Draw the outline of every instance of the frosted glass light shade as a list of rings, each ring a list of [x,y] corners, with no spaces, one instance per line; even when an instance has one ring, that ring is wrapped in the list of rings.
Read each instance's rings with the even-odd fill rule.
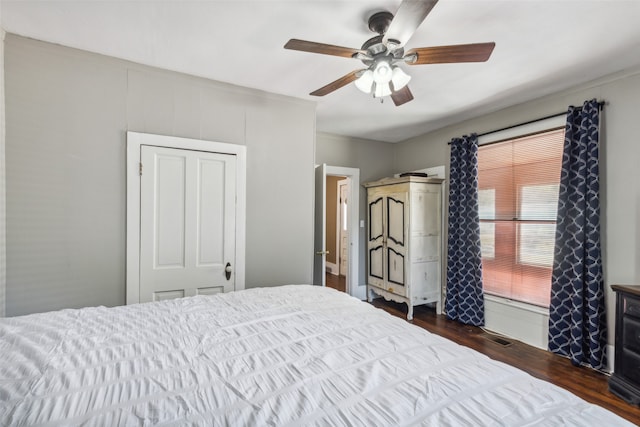
[[[406,86],[411,79],[411,77],[404,72],[401,68],[395,66],[392,73],[391,82],[393,83],[393,87],[394,91],[401,89]]]
[[[392,75],[392,71],[391,67],[389,63],[385,61],[381,61],[377,63],[373,72],[373,80],[378,84],[387,84],[391,81]]]
[[[366,70],[355,82],[356,87],[360,90],[367,94],[371,93],[374,79],[372,70]]]
[[[377,98],[390,95],[392,94],[392,92],[390,88],[388,83],[377,83],[376,82],[375,87],[374,97]]]

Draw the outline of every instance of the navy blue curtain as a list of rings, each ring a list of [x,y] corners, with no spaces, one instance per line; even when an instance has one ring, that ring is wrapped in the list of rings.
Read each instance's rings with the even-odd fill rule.
[[[445,312],[448,318],[467,324],[479,326],[484,325],[484,298],[482,286],[482,267],[478,205],[478,139],[476,134],[455,138],[451,141],[448,232],[448,247]]]
[[[599,103],[595,100],[589,100],[581,107],[569,107],[566,127],[557,218],[556,238],[552,279],[549,328],[549,351],[569,357],[574,365],[585,364],[600,370],[606,367],[606,326],[600,240],[599,169],[598,163],[599,147]]]

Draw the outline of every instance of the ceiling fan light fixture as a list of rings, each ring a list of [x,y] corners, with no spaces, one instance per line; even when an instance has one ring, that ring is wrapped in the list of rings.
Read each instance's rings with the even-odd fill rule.
[[[487,62],[495,47],[495,42],[478,43],[412,48],[405,52],[404,47],[439,0],[402,0],[395,15],[387,11],[375,12],[368,20],[369,29],[378,34],[364,42],[359,49],[297,39],[291,39],[284,45],[285,49],[361,60],[365,67],[351,72],[309,94],[313,96],[324,96],[353,82],[359,90],[380,99],[385,96],[391,96],[394,104],[398,106],[415,99],[407,84],[412,78],[397,66],[401,61],[409,65],[440,64],[475,62]]]
[[[371,93],[374,80],[373,71],[369,70],[366,70],[355,82],[356,87],[363,92],[368,94]]]
[[[396,66],[393,68],[391,80],[393,87],[394,91],[400,90],[408,84],[412,77],[407,74],[400,68]]]
[[[376,83],[375,85],[374,98],[380,98],[382,97],[391,95],[392,93],[391,89],[388,83]]]
[[[392,75],[392,70],[391,66],[388,61],[383,60],[376,63],[373,72],[373,80],[378,84],[387,84],[391,81]]]

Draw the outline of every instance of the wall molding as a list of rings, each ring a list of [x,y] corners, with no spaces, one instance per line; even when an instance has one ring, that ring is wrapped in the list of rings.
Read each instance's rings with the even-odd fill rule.
[[[485,295],[485,328],[491,331],[516,339],[525,343],[547,351],[548,322],[549,316],[548,311],[543,308],[491,295]]]

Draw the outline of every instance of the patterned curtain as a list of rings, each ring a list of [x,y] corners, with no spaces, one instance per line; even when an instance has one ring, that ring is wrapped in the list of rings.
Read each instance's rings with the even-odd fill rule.
[[[476,134],[455,138],[451,142],[451,151],[448,228],[448,247],[445,312],[448,318],[467,324],[479,326],[484,325],[484,299],[482,285],[482,268],[478,206],[478,139]]]
[[[584,103],[583,108],[569,107],[566,126],[558,208],[554,262],[552,278],[549,329],[549,351],[569,357],[574,365],[585,364],[600,370],[606,367],[606,327],[603,280],[600,247],[599,167],[598,163],[599,141],[599,121],[600,109],[597,100],[591,100]]]

